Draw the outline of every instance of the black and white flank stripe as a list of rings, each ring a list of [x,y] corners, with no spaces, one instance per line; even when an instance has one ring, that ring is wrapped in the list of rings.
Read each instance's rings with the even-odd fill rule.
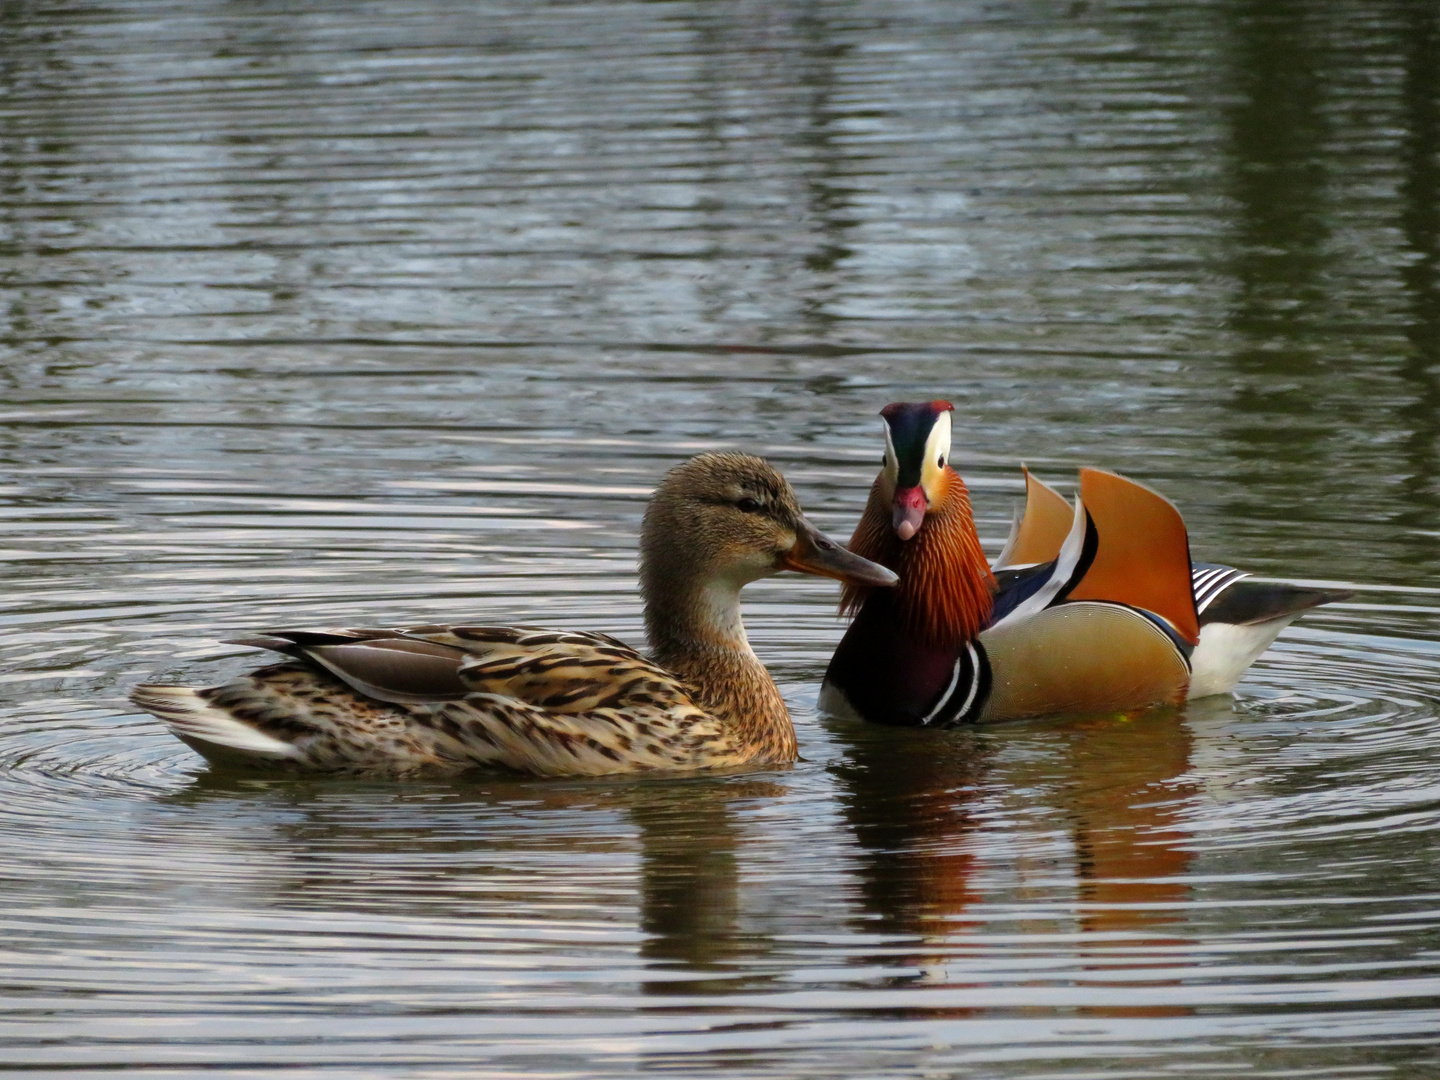
[[[1230,567],[1212,564],[1193,564],[1192,569],[1192,585],[1197,615],[1203,614],[1207,607],[1235,582],[1251,576],[1249,573]]]
[[[991,675],[983,647],[977,642],[967,642],[956,659],[948,684],[919,722],[922,726],[947,727],[974,721],[989,695],[991,684]]]

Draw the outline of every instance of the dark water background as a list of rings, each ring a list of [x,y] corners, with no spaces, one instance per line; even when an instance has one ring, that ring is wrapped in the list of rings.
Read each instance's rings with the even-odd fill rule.
[[[1440,1069],[1440,7],[1401,0],[1129,0],[488,3],[5,2],[0,23],[0,1069],[54,1074],[614,1077],[648,1072],[735,1077],[1435,1077]],[[1292,628],[1229,699],[1141,717],[1046,721],[947,734],[856,730],[816,717],[816,685],[840,631],[829,582],[776,579],[748,590],[750,636],[792,703],[805,759],[790,771],[664,781],[273,782],[219,777],[123,698],[142,676],[213,682],[252,663],[219,638],[264,625],[516,620],[642,636],[632,554],[645,496],[664,468],[705,447],[755,449],[785,468],[817,522],[847,536],[879,459],[879,406],[934,395],[957,404],[956,450],[992,554],[1004,538],[1023,460],[1055,482],[1096,463],[1159,486],[1185,510],[1195,553],[1276,577],[1353,585],[1359,595]]]

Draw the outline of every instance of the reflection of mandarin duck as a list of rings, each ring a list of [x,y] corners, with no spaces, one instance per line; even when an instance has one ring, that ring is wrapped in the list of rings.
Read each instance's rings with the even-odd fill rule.
[[[836,725],[834,733],[845,750],[844,758],[829,767],[839,787],[839,803],[860,847],[858,869],[861,902],[867,918],[876,921],[871,929],[887,934],[919,935],[932,941],[955,935],[967,910],[982,899],[983,889],[972,881],[980,860],[972,835],[984,820],[977,793],[983,786],[994,785],[991,747],[972,732],[955,732],[938,740],[922,737],[926,733],[886,731],[863,725]],[[914,963],[922,968],[929,962],[921,958]]]
[[[1058,713],[1132,709],[1228,691],[1282,629],[1306,610],[1349,594],[1250,581],[1239,570],[1191,562],[1185,525],[1174,505],[1147,488],[1112,473],[1083,468],[1075,507],[1027,473],[1027,507],[993,570],[980,549],[965,483],[950,466],[951,404],[937,401],[885,407],[886,458],[850,544],[854,552],[895,570],[902,579],[894,591],[847,585],[841,607],[857,612],[827,671],[820,704],[830,711],[890,724],[936,726]]]
[[[896,576],[829,541],[803,517],[790,484],[762,459],[738,454],[704,454],[668,473],[649,505],[642,530],[641,581],[653,661],[607,635],[513,628],[428,626],[407,629],[281,630],[241,642],[285,653],[295,659],[212,688],[140,685],[132,700],[161,718],[177,736],[213,761],[283,764],[325,771],[452,771],[496,765],[540,775],[591,775],[659,769],[675,770],[790,762],[797,756],[794,729],[777,687],[749,646],[740,617],[739,594],[745,584],[787,569],[836,578],[852,586],[892,585]]]
[[[1193,859],[1187,804],[1200,792],[1201,784],[1190,775],[1192,738],[1184,718],[1173,712],[1160,712],[1136,719],[1088,718],[1067,726],[1062,735],[1066,751],[1053,759],[1060,780],[1053,795],[1068,822],[1073,839],[1080,898],[1085,904],[1077,914],[1086,932],[1131,931],[1180,921],[1191,887],[1185,876]]]

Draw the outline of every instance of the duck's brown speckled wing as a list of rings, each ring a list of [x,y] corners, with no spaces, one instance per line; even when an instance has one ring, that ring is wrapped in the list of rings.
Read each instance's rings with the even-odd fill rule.
[[[521,627],[456,626],[440,628],[417,628],[404,631],[406,641],[415,641],[416,647],[449,650],[461,658],[452,676],[464,693],[488,693],[513,697],[557,713],[576,714],[603,707],[619,707],[633,704],[656,705],[674,698],[689,699],[688,691],[679,681],[624,643],[603,634]]]
[[[191,745],[213,759],[288,760],[312,769],[413,771],[417,769],[451,771],[477,765],[496,765],[542,775],[594,775],[633,771],[729,766],[747,761],[715,719],[693,702],[688,687],[629,647],[606,635],[527,628],[425,626],[388,630],[364,628],[275,630],[237,642],[270,649],[306,662],[263,669],[219,687],[191,691],[185,688],[141,687],[135,700],[164,719]]]
[[[688,687],[625,644],[606,635],[571,631],[500,627],[452,627],[439,630],[419,629],[409,632],[431,643],[466,650],[457,674],[469,691],[463,699],[436,709],[436,722],[476,759],[543,774],[568,775],[738,765],[752,756],[738,751],[719,723],[693,701]]]

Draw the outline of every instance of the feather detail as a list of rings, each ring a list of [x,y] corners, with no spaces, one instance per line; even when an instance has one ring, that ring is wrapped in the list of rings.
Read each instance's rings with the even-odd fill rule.
[[[737,716],[700,701],[695,688],[607,635],[528,628],[426,625],[408,630],[357,629],[274,631],[265,639],[299,661],[264,668],[220,686],[202,689],[139,686],[132,699],[164,720],[175,734],[215,763],[282,763],[317,771],[404,774],[457,772],[477,766],[497,766],[538,775],[588,775],[788,762],[795,757],[795,738],[777,691],[773,694],[786,724],[775,727],[775,706],[761,693],[759,715],[750,715],[757,687],[734,670],[723,706],[740,711]],[[414,692],[424,679],[435,678],[432,662],[448,652],[453,664],[437,679],[441,691],[427,702]]]
[[[901,581],[892,591],[897,612],[907,629],[928,645],[952,645],[974,639],[989,621],[997,585],[976,533],[968,491],[960,475],[946,466],[944,494],[927,511],[919,532],[909,541],[900,540],[891,525],[891,494],[887,489],[883,472],[872,487],[867,505],[849,544],[851,551],[897,572]],[[873,589],[847,584],[841,593],[841,615],[857,612]]]

